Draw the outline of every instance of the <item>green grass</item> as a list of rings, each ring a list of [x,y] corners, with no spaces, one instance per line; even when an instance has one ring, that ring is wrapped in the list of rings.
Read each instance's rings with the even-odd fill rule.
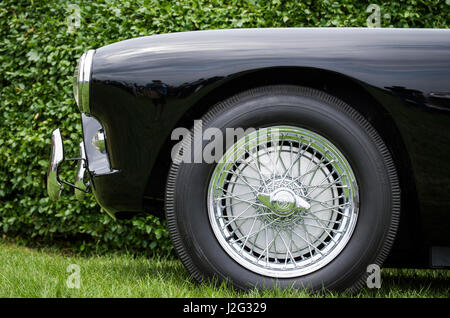
[[[188,298],[209,297],[241,297],[345,297],[350,295],[331,293],[321,296],[309,294],[305,291],[291,290],[254,290],[246,293],[237,291],[223,284],[198,284],[193,281],[178,259],[160,257],[148,258],[141,256],[135,257],[125,254],[117,254],[105,256],[94,256],[86,257],[74,255],[64,255],[59,251],[44,249],[37,250],[11,244],[0,241],[0,297],[162,297],[184,297]],[[405,270],[383,269],[382,274],[382,286],[380,290],[363,290],[355,297],[450,297],[450,270]],[[81,271],[81,285],[79,289],[67,288],[66,281],[70,274],[66,271],[69,264],[77,264]]]

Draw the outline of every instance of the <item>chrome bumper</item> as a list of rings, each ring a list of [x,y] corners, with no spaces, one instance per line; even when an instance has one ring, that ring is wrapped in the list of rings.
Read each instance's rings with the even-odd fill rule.
[[[79,144],[80,158],[73,158],[65,159],[64,152],[64,146],[59,128],[52,132],[52,145],[50,163],[49,171],[47,177],[47,191],[50,199],[56,201],[59,197],[65,184],[75,189],[75,197],[80,200],[84,199],[84,193],[89,192],[89,184],[84,183],[84,177],[86,169],[86,158],[83,141]],[[75,184],[62,180],[59,176],[59,171],[60,165],[65,161],[78,161],[78,166],[76,175]]]

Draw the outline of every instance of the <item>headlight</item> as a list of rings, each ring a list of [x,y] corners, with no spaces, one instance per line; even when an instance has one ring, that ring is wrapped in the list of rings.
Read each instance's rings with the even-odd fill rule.
[[[92,70],[92,63],[95,50],[89,50],[83,54],[79,60],[74,74],[73,81],[73,86],[74,96],[78,106],[81,112],[89,114],[89,99],[90,82]]]

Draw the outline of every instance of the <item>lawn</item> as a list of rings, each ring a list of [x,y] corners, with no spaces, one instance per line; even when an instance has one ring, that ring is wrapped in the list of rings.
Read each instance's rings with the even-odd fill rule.
[[[65,255],[54,250],[43,249],[37,250],[0,241],[0,297],[158,297],[184,297],[188,298],[209,297],[238,298],[255,297],[320,297],[303,291],[289,290],[281,290],[240,292],[224,285],[204,284],[198,284],[193,281],[178,259],[159,257],[149,258],[142,256],[135,257],[125,254],[115,254],[104,256],[94,256],[86,257],[75,255]],[[383,269],[381,274],[382,280],[382,287],[378,290],[363,289],[356,297],[450,297],[450,270],[429,270]],[[70,264],[78,264],[80,271],[80,288],[68,288],[66,282],[70,274],[67,269]],[[346,297],[346,294],[328,293],[324,297]]]

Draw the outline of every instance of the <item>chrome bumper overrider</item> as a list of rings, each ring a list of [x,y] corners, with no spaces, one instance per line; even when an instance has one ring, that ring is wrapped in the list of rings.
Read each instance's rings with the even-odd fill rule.
[[[81,201],[84,197],[84,193],[89,192],[89,184],[84,183],[84,176],[86,169],[86,158],[83,141],[81,142],[79,148],[80,154],[80,158],[71,158],[65,159],[64,152],[64,148],[60,130],[58,128],[52,132],[52,146],[49,171],[47,178],[47,191],[51,200],[58,200],[59,197],[63,189],[63,185],[65,184],[75,189],[75,197]],[[65,161],[78,161],[78,166],[76,175],[75,184],[62,180],[59,175],[59,171],[60,165]]]
[[[63,186],[59,178],[58,171],[59,166],[64,160],[64,149],[61,134],[59,129],[55,129],[52,134],[52,145],[50,162],[50,166],[47,178],[47,191],[50,199],[54,200],[58,199],[63,188]]]

